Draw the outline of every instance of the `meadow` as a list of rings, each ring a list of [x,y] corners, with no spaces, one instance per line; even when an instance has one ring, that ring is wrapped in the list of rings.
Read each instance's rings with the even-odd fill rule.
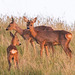
[[[31,44],[29,44],[28,51],[26,51],[26,41],[18,34],[19,39],[21,43],[21,46],[17,46],[17,47],[19,54],[19,69],[17,69],[14,67],[14,63],[12,62],[11,70],[9,72],[8,69],[7,52],[7,47],[10,45],[11,41],[11,37],[9,33],[9,32],[11,31],[6,31],[6,27],[8,26],[11,21],[11,17],[10,17],[6,15],[5,16],[1,15],[0,22],[0,75],[75,75],[75,23],[74,23],[70,25],[68,25],[65,21],[61,21],[60,18],[56,18],[58,19],[47,17],[49,18],[42,18],[39,16],[38,15],[38,19],[36,23],[35,22],[35,26],[44,25],[50,26],[55,30],[66,30],[72,33],[72,39],[69,45],[72,52],[72,57],[71,61],[70,59],[65,53],[61,46],[54,46],[55,51],[54,58],[52,55],[52,50],[49,50],[49,57],[46,56],[45,51],[44,49],[43,53],[43,57],[40,57],[40,50],[39,43],[38,45],[35,41],[36,47],[36,56],[34,53],[33,46],[32,48]],[[26,23],[24,22],[22,17],[14,17],[15,21],[21,28],[26,29]],[[11,32],[14,33],[16,32],[13,29]]]

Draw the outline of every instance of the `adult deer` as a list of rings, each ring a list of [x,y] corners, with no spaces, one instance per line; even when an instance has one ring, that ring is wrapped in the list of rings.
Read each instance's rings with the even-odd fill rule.
[[[13,18],[12,17],[12,22],[10,23],[6,29],[7,30],[14,30],[18,32],[26,41],[26,50],[28,50],[28,46],[29,42],[30,42],[34,49],[34,50],[36,54],[36,51],[34,41],[32,36],[31,35],[29,30],[27,29],[22,29],[15,23]],[[50,27],[44,26],[39,26],[35,27],[36,32],[37,31],[42,30],[52,30],[50,31],[54,30]],[[45,46],[45,48],[46,48],[46,47]]]
[[[31,34],[35,40],[39,43],[41,48],[40,54],[42,57],[42,53],[45,45],[49,44],[56,45],[54,44],[61,45],[67,55],[69,55],[70,59],[72,56],[71,55],[71,51],[69,47],[69,42],[71,41],[72,35],[70,32],[63,30],[57,30],[49,31],[45,30],[47,31],[43,31],[39,30],[41,31],[36,31],[34,27],[35,26],[33,26],[37,19],[38,18],[34,18],[34,19],[29,21],[26,17],[25,19],[27,20],[25,20],[27,23],[27,29],[30,29],[28,30],[32,33]],[[46,53],[48,54],[47,51]]]
[[[18,51],[16,47],[16,45],[21,45],[21,42],[20,44],[19,40],[17,36],[17,32],[13,35],[10,31],[10,37],[11,35],[12,39],[10,46],[8,46],[7,51],[7,56],[9,67],[8,71],[9,70],[10,71],[12,58],[14,60],[15,68],[17,64],[17,69],[18,67]]]

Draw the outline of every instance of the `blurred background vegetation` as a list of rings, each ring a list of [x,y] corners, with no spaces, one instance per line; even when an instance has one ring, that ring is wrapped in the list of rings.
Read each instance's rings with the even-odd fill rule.
[[[6,31],[6,27],[8,26],[11,21],[11,17],[6,15],[1,15],[0,20],[0,75],[75,75],[75,23],[73,23],[70,25],[68,25],[65,21],[61,21],[60,18],[55,19],[54,17],[50,18],[50,17],[45,18],[43,17],[37,16],[38,19],[36,23],[35,22],[35,26],[45,25],[48,26],[52,27],[55,30],[66,30],[72,33],[72,39],[70,43],[70,47],[72,52],[72,58],[71,62],[70,60],[66,55],[64,51],[61,47],[62,46],[57,46],[53,47],[55,48],[55,53],[53,58],[52,56],[52,52],[53,51],[49,50],[49,57],[46,56],[45,51],[43,51],[43,56],[41,59],[40,54],[40,49],[39,45],[35,42],[36,46],[36,53],[37,51],[36,58],[33,50],[33,49],[30,43],[28,52],[26,52],[26,41],[18,34],[19,39],[22,45],[21,46],[17,46],[17,47],[19,54],[19,68],[18,70],[14,68],[14,63],[12,62],[11,70],[9,73],[8,68],[7,53],[7,48],[10,44],[11,42],[11,38],[9,34],[10,31]],[[14,17],[15,21],[21,28],[26,29],[26,24],[23,19],[22,17]],[[10,32],[15,33],[15,31],[13,30]]]

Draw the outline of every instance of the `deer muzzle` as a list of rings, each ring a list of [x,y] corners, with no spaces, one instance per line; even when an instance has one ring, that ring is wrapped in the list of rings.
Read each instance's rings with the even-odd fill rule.
[[[6,27],[6,32],[8,30]]]

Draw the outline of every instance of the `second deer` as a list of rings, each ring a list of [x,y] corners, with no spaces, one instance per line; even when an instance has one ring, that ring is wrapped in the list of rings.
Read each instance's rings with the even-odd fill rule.
[[[72,53],[69,47],[69,44],[71,40],[72,36],[73,35],[69,32],[64,30],[60,30],[46,31],[48,30],[44,31],[40,31],[42,30],[36,31],[34,28],[34,23],[36,22],[37,18],[33,18],[35,19],[29,21],[26,17],[25,19],[27,20],[25,20],[27,23],[27,27],[30,31],[31,34],[35,40],[39,43],[41,48],[40,54],[42,57],[42,53],[44,49],[44,46],[47,46],[47,44],[57,45],[61,45],[66,54],[67,55],[71,58],[72,57],[71,53]],[[46,52],[48,55],[48,50]]]
[[[10,71],[12,59],[14,60],[15,68],[17,66],[18,69],[18,51],[16,47],[16,45],[21,45],[21,44],[18,39],[17,35],[17,31],[14,35],[10,32],[10,37],[11,35],[12,39],[10,46],[8,46],[7,51],[7,56],[9,67],[8,71],[9,70]]]

